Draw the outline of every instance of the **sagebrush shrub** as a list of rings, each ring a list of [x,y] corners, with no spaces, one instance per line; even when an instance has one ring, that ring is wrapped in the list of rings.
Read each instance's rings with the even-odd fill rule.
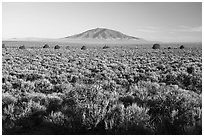
[[[46,93],[52,92],[51,91],[53,87],[53,86],[50,82],[49,80],[45,79],[39,79],[41,80],[36,80],[35,83],[34,82],[36,89],[35,87],[35,92],[39,92]]]
[[[12,95],[8,93],[2,93],[2,103],[3,107],[5,105],[15,104],[17,102],[17,98],[16,98]]]

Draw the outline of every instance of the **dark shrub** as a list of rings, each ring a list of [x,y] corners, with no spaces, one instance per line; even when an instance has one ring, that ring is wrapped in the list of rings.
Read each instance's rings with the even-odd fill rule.
[[[70,47],[68,46],[66,46],[66,49],[70,49]]]
[[[46,44],[42,47],[45,48],[49,48],[49,46],[50,45]]]
[[[2,48],[6,48],[4,43],[3,45],[2,43]]]
[[[82,46],[81,50],[86,50],[88,48],[86,46]]]
[[[110,48],[110,47],[106,45],[102,48],[105,49]]]
[[[155,49],[160,49],[160,45],[158,44],[154,44],[152,48]]]
[[[26,81],[34,81],[42,78],[42,76],[38,74],[34,73],[29,73],[31,74],[26,74],[25,77]]]
[[[125,97],[120,97],[119,100],[120,101],[124,104],[125,107],[129,106],[130,104],[131,106],[134,101],[134,97],[132,96],[123,96]]]
[[[188,67],[187,70],[187,72],[190,74],[194,72],[195,68],[194,70],[194,67],[190,66],[192,67]]]
[[[19,49],[25,49],[25,48],[24,44],[23,46],[20,46]]]
[[[56,49],[60,49],[60,47],[61,46],[57,45],[53,48]]]
[[[184,46],[182,45],[181,44],[180,49],[184,49]]]
[[[171,47],[168,47],[168,49],[171,49]]]
[[[158,64],[157,67],[158,70],[163,70],[164,72],[165,69],[165,65],[161,64]]]

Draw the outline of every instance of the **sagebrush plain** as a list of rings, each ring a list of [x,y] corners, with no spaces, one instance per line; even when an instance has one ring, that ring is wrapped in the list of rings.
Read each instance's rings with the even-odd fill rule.
[[[85,44],[72,45],[71,43],[48,43],[49,48],[43,49],[43,42],[3,42],[7,46],[2,51],[2,110],[3,134],[119,134],[187,134],[202,134],[202,50],[201,45],[195,46],[191,43],[183,49],[179,49],[179,43],[175,44],[163,44],[160,49],[152,49],[152,44],[142,45],[132,45],[126,46],[110,45],[105,49],[101,48],[105,45],[92,46],[87,45],[85,51],[80,48]],[[25,49],[19,49],[18,45],[25,45]],[[60,49],[53,48],[56,44],[60,45]],[[171,49],[166,48],[171,47]]]

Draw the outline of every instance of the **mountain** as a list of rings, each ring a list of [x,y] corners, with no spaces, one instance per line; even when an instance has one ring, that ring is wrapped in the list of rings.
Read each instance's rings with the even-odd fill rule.
[[[104,28],[98,28],[94,29],[88,30],[79,34],[74,35],[62,38],[37,38],[33,37],[21,38],[15,38],[5,40],[7,41],[18,41],[43,42],[51,42],[60,43],[85,44],[117,44],[115,45],[122,44],[136,44],[153,43],[150,41],[148,41],[141,38],[130,36],[124,34],[118,31],[113,30]]]
[[[126,35],[118,31],[113,30],[104,28],[95,28],[97,29],[93,29],[83,32],[82,33],[71,36],[66,37],[64,38],[75,39],[92,39],[107,40],[142,40],[139,38],[135,37]]]

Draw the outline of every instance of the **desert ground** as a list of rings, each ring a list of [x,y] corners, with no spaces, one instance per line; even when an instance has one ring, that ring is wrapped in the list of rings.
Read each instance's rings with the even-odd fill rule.
[[[106,43],[78,43],[35,41],[2,41],[5,46],[2,50],[2,110],[3,134],[68,134],[149,134],[153,135],[170,134],[202,134],[202,47],[201,43],[161,43],[160,49],[152,49],[152,44]],[[50,48],[42,48],[45,44],[49,44]],[[54,49],[54,45],[59,45],[60,49]],[[179,49],[179,45],[184,45],[184,49]],[[24,44],[25,49],[18,49]],[[81,49],[82,46],[86,46],[86,49]],[[103,49],[106,44],[107,48]]]

